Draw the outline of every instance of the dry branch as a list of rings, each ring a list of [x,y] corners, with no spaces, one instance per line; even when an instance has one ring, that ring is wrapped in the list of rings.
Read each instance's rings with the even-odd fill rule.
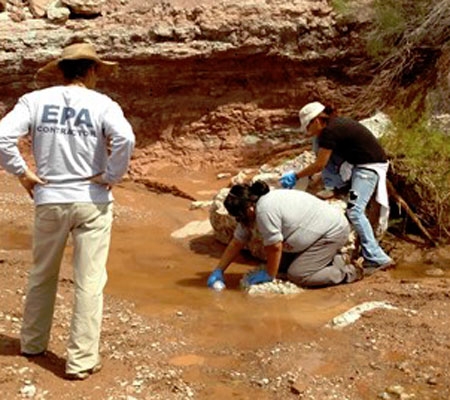
[[[440,0],[434,5],[419,26],[412,26],[404,33],[402,38],[396,47],[380,65],[377,69],[375,78],[364,93],[362,93],[359,103],[364,100],[370,107],[369,113],[378,107],[383,107],[390,98],[386,95],[387,91],[394,91],[414,69],[417,64],[424,64],[425,69],[426,61],[440,54],[442,48],[450,39],[450,0]],[[369,103],[368,99],[375,99]],[[374,97],[374,93],[379,95]]]
[[[175,185],[168,185],[160,182],[154,181],[144,178],[139,178],[134,180],[137,183],[143,184],[148,190],[154,192],[158,194],[166,193],[178,197],[184,198],[192,201],[196,201],[196,199],[187,193],[181,190]]]
[[[420,230],[433,246],[437,246],[431,235],[428,231],[423,225],[419,218],[412,210],[408,204],[398,193],[392,184],[388,179],[387,182],[387,186],[389,195],[398,203],[400,207],[404,209],[408,216],[410,217]]]

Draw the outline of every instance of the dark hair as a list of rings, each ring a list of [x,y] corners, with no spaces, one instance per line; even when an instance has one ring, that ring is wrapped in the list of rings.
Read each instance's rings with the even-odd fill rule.
[[[257,202],[261,196],[267,194],[270,190],[268,185],[264,182],[258,180],[251,185],[245,184],[237,184],[231,187],[230,191],[224,201],[224,205],[230,215],[234,217],[245,225],[249,223],[247,212],[248,208]]]
[[[322,112],[317,118],[323,122],[327,125],[329,122],[329,120],[335,115],[333,115],[335,111],[333,107],[329,105],[326,105],[324,110]]]
[[[69,81],[72,81],[78,78],[84,78],[87,74],[90,69],[96,65],[96,63],[94,60],[86,59],[77,59],[75,60],[63,60],[58,63],[58,67],[59,67],[63,74],[65,79]]]

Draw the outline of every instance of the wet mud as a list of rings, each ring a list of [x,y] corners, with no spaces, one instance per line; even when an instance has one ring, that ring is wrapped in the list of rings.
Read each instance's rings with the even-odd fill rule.
[[[417,249],[405,247],[410,259],[400,260],[395,270],[378,274],[355,284],[302,292],[291,296],[250,296],[238,286],[241,276],[260,262],[243,254],[226,272],[227,290],[217,293],[206,288],[206,279],[223,252],[224,246],[214,239],[212,232],[176,238],[171,235],[193,221],[208,220],[208,208],[191,209],[191,200],[164,190],[158,193],[142,184],[125,182],[114,188],[115,214],[108,268],[107,295],[133,303],[137,313],[155,323],[158,328],[145,335],[128,350],[130,354],[142,347],[142,357],[134,355],[129,363],[159,362],[161,374],[166,374],[169,368],[180,369],[183,381],[200,391],[199,399],[249,399],[252,395],[262,399],[286,399],[293,390],[316,393],[311,399],[325,399],[322,394],[329,390],[335,390],[343,396],[347,393],[358,393],[354,399],[372,399],[376,393],[385,389],[386,381],[401,382],[411,393],[426,394],[427,398],[444,399],[450,388],[442,379],[446,379],[445,359],[438,361],[433,352],[413,353],[413,347],[425,351],[431,344],[445,352],[446,334],[441,322],[448,310],[445,295],[448,291],[450,249],[444,247],[426,262],[414,255]],[[14,201],[14,206],[3,209],[0,233],[1,250],[20,252],[30,252],[33,206],[13,179],[2,174],[0,178],[4,188],[3,202]],[[229,181],[217,179],[217,171],[201,172],[183,171],[161,171],[156,179],[164,188],[173,187],[197,200],[209,200]],[[324,328],[330,320],[358,304],[372,300],[384,300],[399,306],[398,311],[378,311],[354,326],[340,331]],[[433,388],[420,383],[421,376],[432,364],[436,381],[442,382],[439,393],[432,398]],[[104,346],[111,346],[116,338],[107,330],[113,316],[109,315],[105,321]],[[398,369],[404,363],[414,364],[414,377],[405,379]],[[376,375],[368,386],[353,368]],[[164,351],[151,359],[144,355],[154,348],[165,345]],[[114,379],[116,373],[109,359],[104,377]],[[336,384],[343,378],[352,382],[338,390]],[[70,240],[64,257],[70,260],[72,249]],[[302,386],[293,377],[310,382],[309,386]],[[411,320],[408,309],[414,311],[417,320]],[[53,387],[58,387],[60,381],[51,381]],[[61,285],[65,285],[71,279],[63,278]],[[153,398],[185,398],[181,396]]]

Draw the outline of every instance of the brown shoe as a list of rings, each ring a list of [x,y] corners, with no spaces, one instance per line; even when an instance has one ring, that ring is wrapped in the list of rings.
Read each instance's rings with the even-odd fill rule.
[[[396,265],[394,260],[391,259],[390,261],[384,264],[376,264],[364,262],[363,267],[364,265],[364,272],[365,276],[370,276],[379,271],[384,271],[395,268]]]
[[[99,363],[92,368],[87,370],[73,373],[66,373],[64,377],[68,380],[84,380],[88,378],[93,374],[94,374],[98,372],[102,369],[102,364]]]

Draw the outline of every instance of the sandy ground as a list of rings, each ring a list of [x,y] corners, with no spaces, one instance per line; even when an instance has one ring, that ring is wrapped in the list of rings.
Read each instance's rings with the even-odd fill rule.
[[[174,239],[170,234],[193,221],[204,221],[209,216],[206,209],[190,210],[190,200],[170,195],[150,192],[141,185],[126,183],[115,188],[116,214],[110,258],[101,350],[105,368],[82,383],[67,381],[63,378],[65,349],[71,312],[73,287],[69,244],[60,276],[57,303],[50,347],[46,356],[30,359],[19,356],[19,335],[27,276],[31,261],[31,227],[33,219],[33,206],[15,180],[0,171],[0,391],[2,399],[201,399],[340,399],[450,399],[450,248],[420,250],[417,242],[400,242],[389,235],[384,244],[399,261],[397,270],[381,272],[354,284],[316,290],[308,290],[294,296],[251,297],[239,289],[238,278],[256,262],[243,257],[227,275],[228,290],[216,294],[205,287],[206,276],[215,264],[223,249],[210,234]],[[177,170],[165,183],[174,184],[197,199],[210,199],[216,189],[227,185],[210,175]],[[393,307],[364,312],[360,318],[338,330],[329,321],[355,306],[376,301]]]

